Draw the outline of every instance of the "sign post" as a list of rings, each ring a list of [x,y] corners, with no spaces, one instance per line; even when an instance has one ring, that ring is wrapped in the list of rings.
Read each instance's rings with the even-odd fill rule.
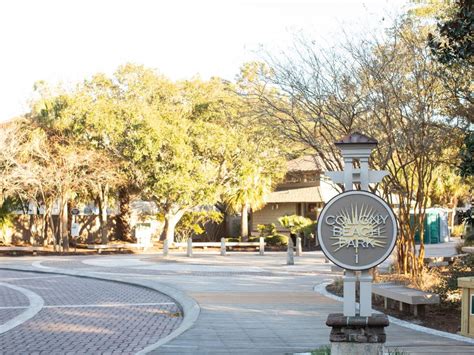
[[[391,254],[396,243],[397,231],[397,222],[393,211],[383,199],[368,191],[369,183],[379,183],[387,173],[383,171],[370,171],[368,162],[371,152],[379,143],[375,140],[359,133],[354,133],[343,138],[335,144],[341,151],[344,162],[344,171],[326,173],[335,183],[344,184],[345,191],[329,201],[320,213],[318,220],[318,239],[326,258],[345,270],[343,281],[344,299],[343,314],[330,314],[326,323],[333,328],[331,334],[332,354],[378,354],[383,347],[385,340],[384,327],[388,326],[388,318],[384,315],[372,314],[372,277],[368,271],[383,262]],[[360,307],[358,313],[356,307],[356,291],[357,279],[360,285]],[[354,184],[359,184],[361,190],[355,190]],[[359,167],[355,169],[356,161]]]

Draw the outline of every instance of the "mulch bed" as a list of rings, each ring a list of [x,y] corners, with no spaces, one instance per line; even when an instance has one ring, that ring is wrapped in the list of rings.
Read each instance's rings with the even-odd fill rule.
[[[449,304],[427,305],[425,315],[416,317],[414,315],[407,312],[401,312],[398,308],[398,302],[389,302],[389,308],[385,310],[383,306],[383,298],[378,296],[373,296],[373,308],[386,314],[412,323],[430,328],[448,332],[455,334],[460,331],[461,319],[461,305],[455,304],[453,305]],[[343,296],[342,287],[338,284],[333,284],[327,285],[326,290],[331,293],[341,297]]]

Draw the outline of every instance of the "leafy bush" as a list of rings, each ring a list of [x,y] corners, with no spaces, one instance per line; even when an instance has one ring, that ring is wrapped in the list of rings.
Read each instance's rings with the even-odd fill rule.
[[[209,222],[220,223],[223,219],[222,213],[215,211],[192,211],[185,213],[176,226],[176,240],[179,242],[184,242],[191,237],[201,235],[206,232],[205,231],[204,225]]]
[[[464,227],[464,226],[465,225],[461,224],[453,227],[451,232],[451,236],[456,237],[461,237],[463,233]]]
[[[311,226],[315,223],[311,219],[296,215],[288,215],[277,218],[282,227],[289,229],[292,234],[305,233],[305,230],[309,235],[308,231],[311,230]]]
[[[273,224],[263,224],[257,225],[257,231],[259,232],[259,236],[261,237],[265,237],[272,236],[277,234],[277,232],[275,224],[271,223]]]
[[[459,277],[465,277],[474,276],[474,254],[468,254],[468,255],[454,262],[445,272],[440,275],[440,281],[431,291],[439,294],[442,301],[446,303],[460,303],[461,297],[460,289],[458,288],[457,281]]]
[[[306,238],[314,238],[317,224],[317,222],[312,222],[312,223],[302,228],[301,232],[303,233]]]
[[[10,211],[10,205],[11,205],[7,199],[1,206],[0,209],[0,243],[5,244],[7,244],[7,238],[8,230],[13,227],[13,216]]]
[[[310,352],[312,353],[309,354],[314,355],[330,355],[331,353],[331,347],[328,345],[324,345]]]
[[[269,236],[265,238],[265,242],[270,246],[286,246],[288,243],[288,237],[284,235],[280,234],[274,234],[276,235]]]

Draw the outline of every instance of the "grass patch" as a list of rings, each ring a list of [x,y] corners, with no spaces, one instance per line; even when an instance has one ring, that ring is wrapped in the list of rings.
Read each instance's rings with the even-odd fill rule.
[[[330,355],[331,353],[331,349],[330,345],[324,345],[312,351],[311,350],[311,355]]]

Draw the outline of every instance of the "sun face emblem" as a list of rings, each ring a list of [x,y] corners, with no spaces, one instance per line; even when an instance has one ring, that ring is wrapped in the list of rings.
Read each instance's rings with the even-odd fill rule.
[[[336,252],[344,248],[354,247],[355,251],[355,262],[359,263],[359,248],[366,249],[386,246],[386,242],[385,230],[385,224],[389,215],[384,216],[376,213],[377,212],[363,204],[360,206],[351,204],[349,212],[347,208],[342,209],[337,216],[328,216],[325,221],[332,227],[332,236],[329,238],[336,241],[331,245],[336,247],[334,251]]]

